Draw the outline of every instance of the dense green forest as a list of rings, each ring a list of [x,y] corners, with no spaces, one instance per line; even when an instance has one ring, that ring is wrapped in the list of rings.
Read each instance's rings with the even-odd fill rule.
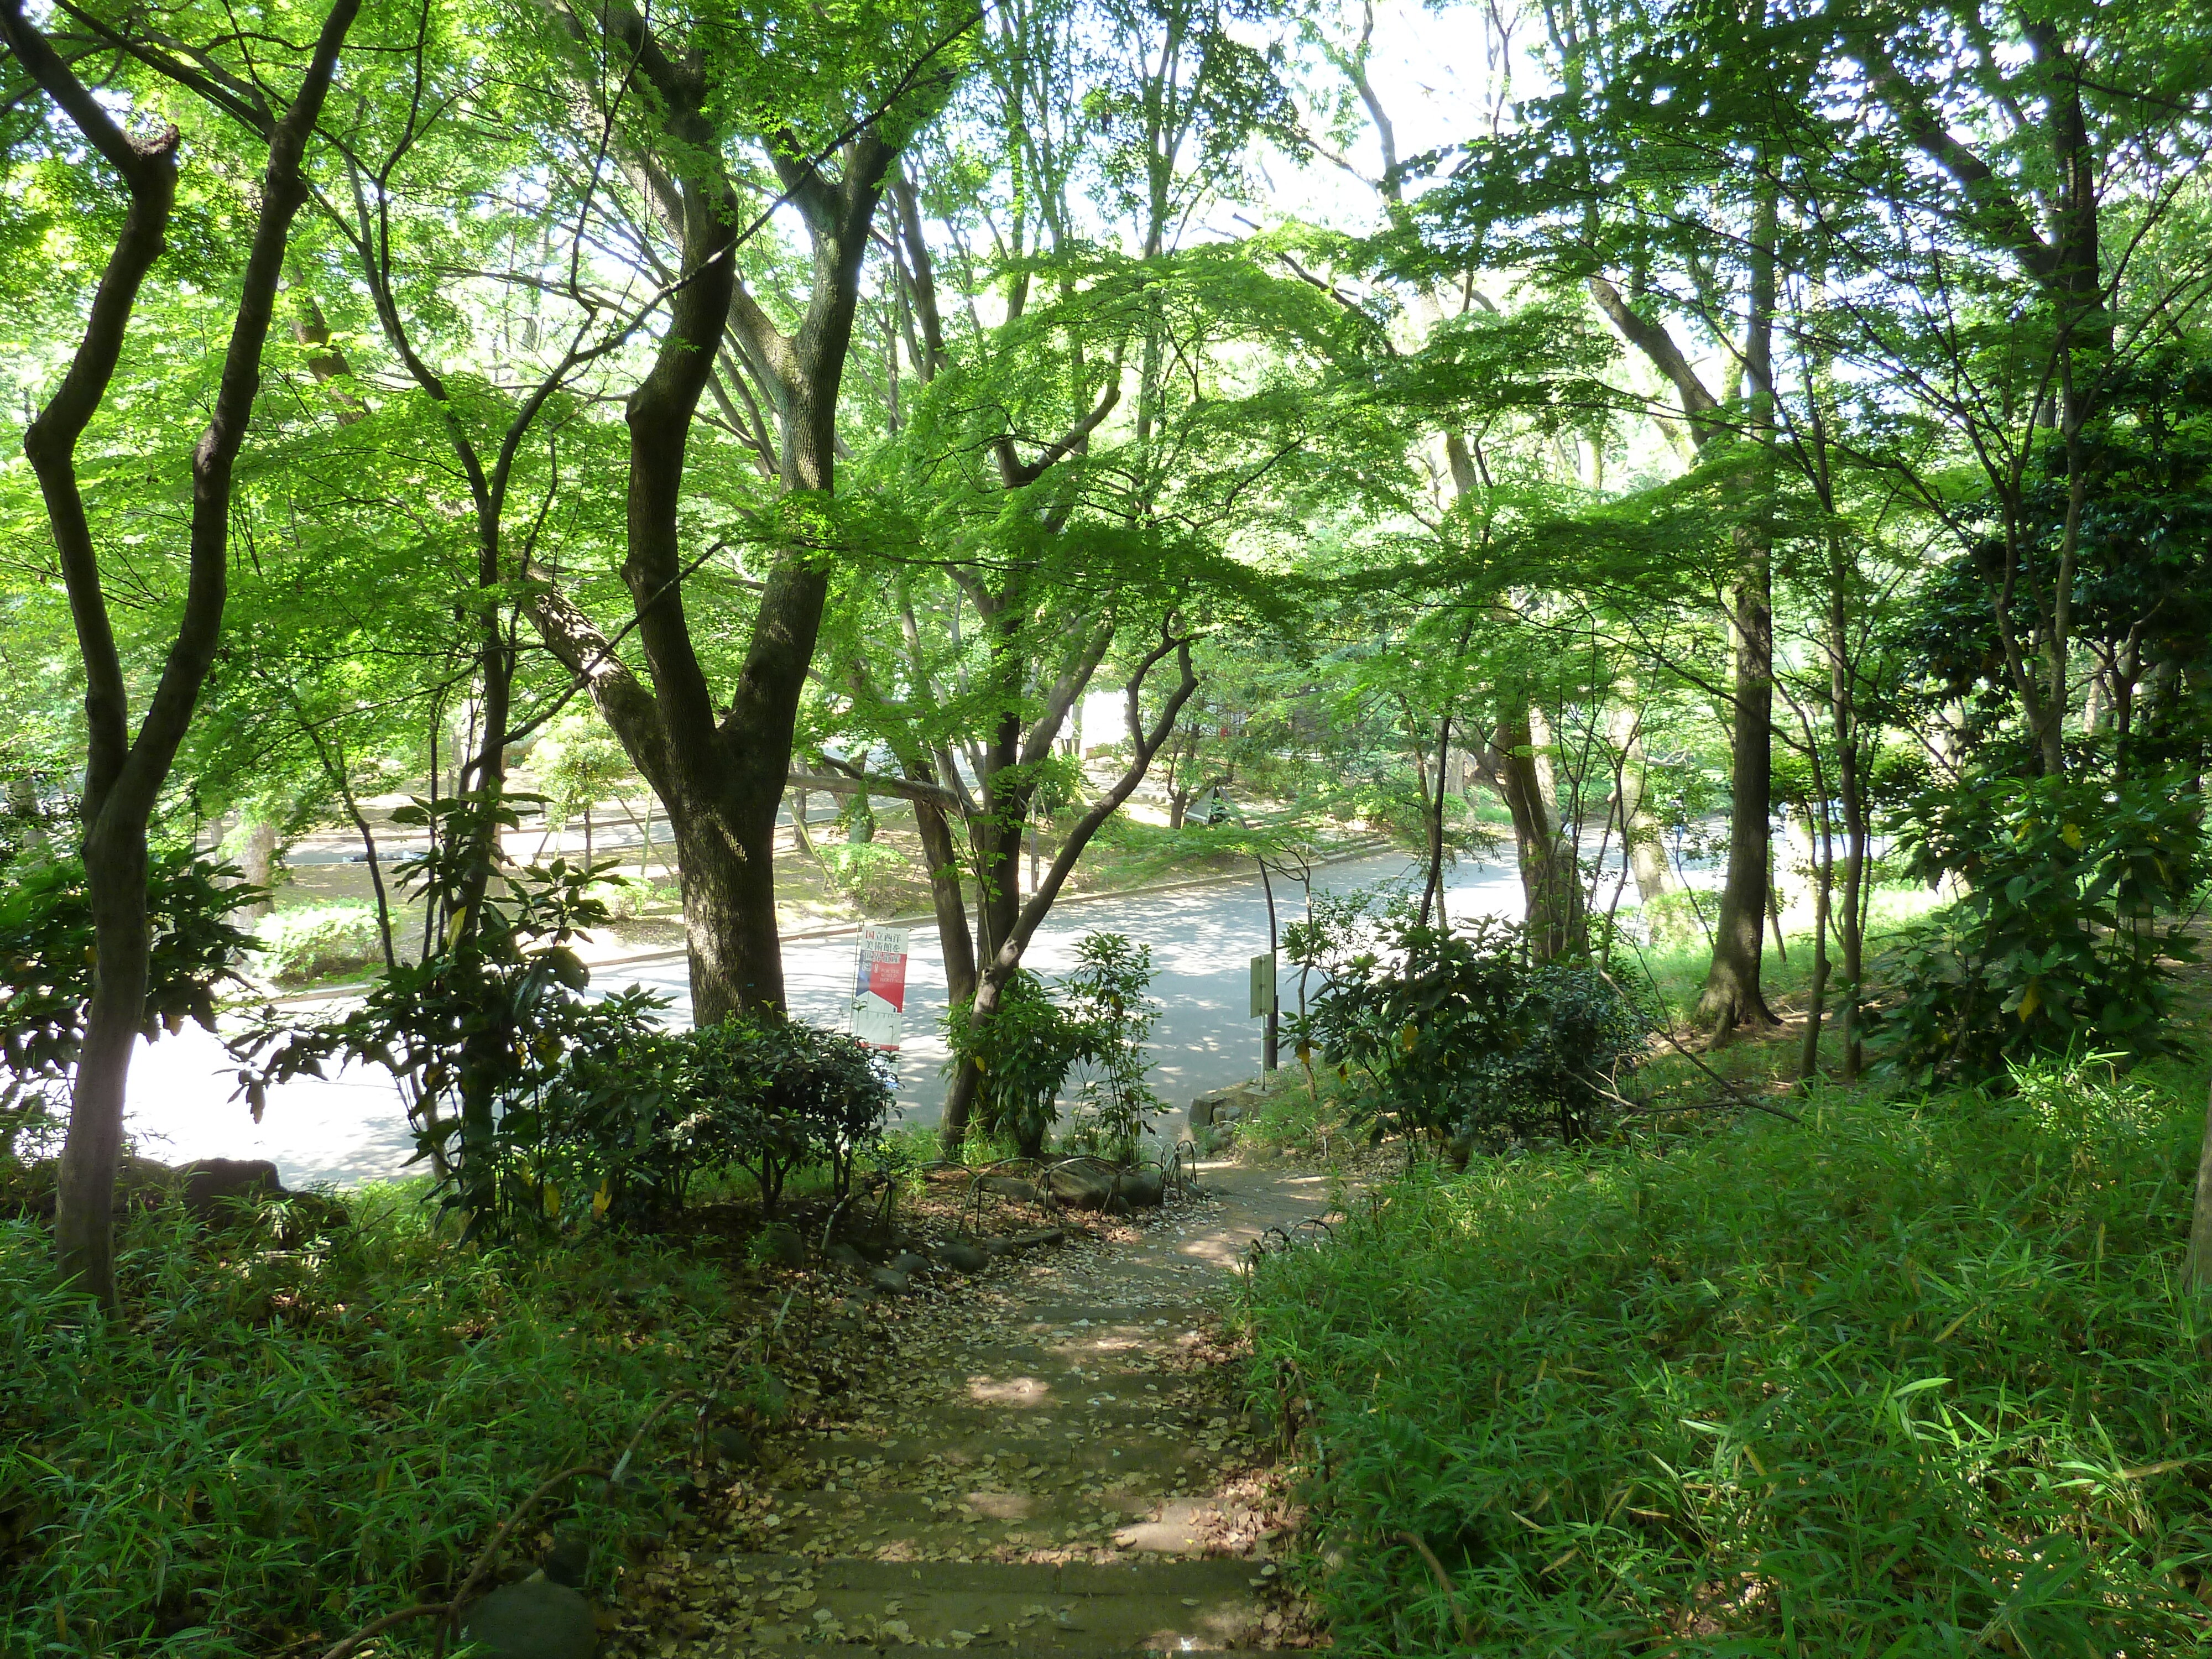
[[[2176,1654],[2212,1644],[2212,1180],[2200,915],[2212,890],[2212,26],[2191,7],[2133,0],[1547,0],[1424,8],[1260,0],[896,0],[730,5],[562,0],[0,1],[0,1654],[645,1656],[915,1644],[1076,1653],[1330,1645],[1370,1654]],[[1254,1082],[1192,1105],[1161,1100],[1154,936],[1091,930],[1055,974],[1039,944],[1089,896],[1262,873],[1277,989]],[[289,1192],[271,1166],[155,1163],[134,1132],[132,1072],[191,1027],[219,1044],[232,1124],[333,1077],[387,1089],[413,1159],[399,1181]],[[897,915],[933,936],[947,1003],[941,1111],[900,1127],[885,1059],[853,1031],[794,1016],[793,934]],[[1015,1449],[1006,1402],[1037,1391],[1095,1451]],[[872,1546],[826,1528],[841,1486],[884,1496]],[[644,948],[683,952],[679,1001],[624,978]],[[1340,892],[1320,872],[1383,848],[1404,876]],[[1073,1368],[1006,1346],[1023,1308]],[[949,1404],[913,1406],[901,1379],[944,1375]],[[1494,866],[1508,902],[1454,884]]]

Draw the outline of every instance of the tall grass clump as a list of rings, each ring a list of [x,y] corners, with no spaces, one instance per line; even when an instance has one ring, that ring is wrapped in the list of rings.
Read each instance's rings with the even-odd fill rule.
[[[1261,1259],[1250,1287],[1261,1377],[1304,1406],[1323,1589],[1341,1650],[1370,1653],[2103,1656],[2199,1652],[2212,1637],[2212,1307],[2194,1306],[2176,1283],[2203,1112],[2142,1081],[2051,1068],[2021,1072],[2016,1096],[1816,1106],[1802,1127],[1763,1119],[1684,1146],[1476,1162],[1462,1178],[1422,1170],[1361,1201],[1333,1243]]]
[[[665,1254],[595,1239],[538,1255],[456,1248],[412,1199],[391,1191],[349,1200],[352,1223],[307,1248],[279,1249],[267,1237],[207,1232],[175,1208],[137,1215],[125,1233],[123,1320],[105,1320],[54,1289],[46,1230],[30,1220],[0,1224],[0,1659],[65,1655],[239,1656],[315,1650],[374,1616],[453,1591],[494,1528],[540,1482],[566,1468],[612,1460],[665,1391],[713,1374],[728,1290],[717,1273]],[[602,1540],[665,1523],[650,1476],[602,1510],[591,1504],[570,1520]],[[617,1552],[600,1551],[599,1572],[611,1573]]]

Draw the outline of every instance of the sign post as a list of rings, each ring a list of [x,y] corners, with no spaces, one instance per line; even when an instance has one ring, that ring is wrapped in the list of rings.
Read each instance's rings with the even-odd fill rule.
[[[1272,951],[1252,957],[1249,963],[1249,1018],[1265,1019],[1263,1063],[1266,1070],[1273,1070],[1275,1057],[1278,1001],[1275,954]]]
[[[908,962],[908,930],[868,924],[860,928],[857,945],[854,988],[851,1006],[851,1031],[860,1041],[896,1054],[900,1045]]]

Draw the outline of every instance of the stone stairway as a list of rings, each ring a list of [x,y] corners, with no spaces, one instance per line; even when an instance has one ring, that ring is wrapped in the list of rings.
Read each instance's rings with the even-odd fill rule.
[[[1223,1234],[1240,1224],[1219,1200],[1177,1208],[1107,1241],[1009,1261],[882,1307],[890,1348],[836,1407],[836,1420],[798,1442],[743,1488],[733,1519],[714,1541],[656,1561],[662,1605],[677,1610],[618,1635],[611,1650],[651,1658],[858,1655],[917,1647],[1070,1656],[1310,1649],[1323,1639],[1274,1559],[1290,1521],[1269,1467],[1271,1430],[1243,1411],[1241,1360],[1220,1343],[1217,1310],[1230,1285],[1218,1267]]]

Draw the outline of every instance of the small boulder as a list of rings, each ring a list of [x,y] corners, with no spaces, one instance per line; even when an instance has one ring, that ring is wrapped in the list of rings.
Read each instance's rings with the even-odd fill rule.
[[[830,1263],[860,1273],[866,1273],[873,1265],[866,1255],[853,1244],[842,1240],[831,1244],[824,1255]]]
[[[1053,1197],[1064,1206],[1079,1210],[1104,1209],[1115,1196],[1115,1171],[1107,1166],[1087,1164],[1069,1164],[1054,1166],[1048,1172],[1047,1185]]]
[[[908,1252],[902,1252],[892,1258],[887,1265],[892,1269],[907,1274],[909,1278],[929,1270],[933,1264],[927,1256]]]
[[[904,1295],[911,1287],[911,1282],[908,1274],[892,1267],[878,1267],[871,1271],[867,1282],[875,1289],[886,1294]]]
[[[955,1239],[938,1242],[930,1248],[939,1263],[953,1272],[963,1274],[972,1274],[981,1271],[988,1266],[993,1258],[991,1251],[967,1241]]]
[[[1189,1122],[1194,1129],[1218,1123],[1234,1122],[1244,1114],[1254,1102],[1256,1091],[1249,1083],[1235,1085],[1207,1092],[1194,1099],[1189,1107]]]
[[[983,1191],[1020,1202],[1036,1202],[1040,1195],[1036,1183],[1016,1177],[988,1174],[980,1178],[977,1183]]]
[[[1158,1167],[1142,1166],[1122,1172],[1117,1186],[1116,1195],[1121,1202],[1132,1208],[1158,1207],[1164,1202],[1165,1183],[1164,1172]]]
[[[995,1256],[1006,1256],[1019,1255],[1030,1249],[1066,1242],[1067,1236],[1066,1229],[1055,1227],[992,1239],[984,1246]]]
[[[778,1267],[795,1268],[805,1266],[806,1252],[804,1238],[794,1228],[775,1224],[763,1229],[756,1239],[755,1247],[761,1258]]]
[[[588,1602],[580,1590],[539,1574],[520,1582],[498,1588],[475,1603],[464,1620],[461,1633],[484,1659],[592,1659],[600,1640],[599,1629]]]
[[[181,1179],[183,1200],[187,1210],[203,1220],[224,1220],[238,1201],[289,1196],[273,1162],[259,1159],[209,1158],[182,1164],[175,1173]]]

